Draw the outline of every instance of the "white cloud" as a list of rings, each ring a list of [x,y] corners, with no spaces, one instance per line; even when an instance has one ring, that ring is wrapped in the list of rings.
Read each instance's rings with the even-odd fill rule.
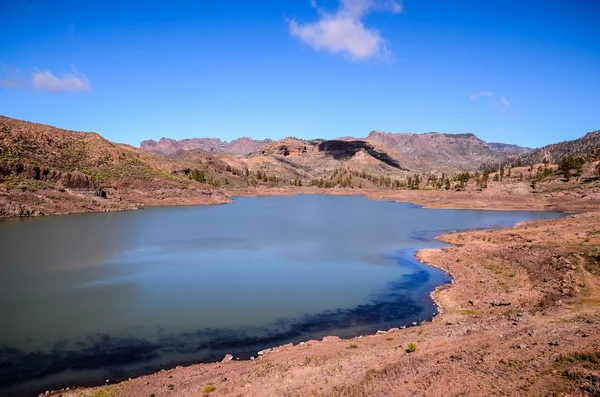
[[[390,54],[385,41],[377,30],[365,26],[362,19],[372,10],[389,11],[395,13],[402,12],[402,6],[395,1],[367,0],[340,0],[340,6],[335,12],[331,13],[319,8],[316,0],[311,0],[311,6],[317,9],[319,20],[313,23],[300,24],[295,20],[289,20],[290,34],[303,41],[316,50],[327,50],[333,53],[343,53],[355,60],[364,60],[374,57],[384,57]]]
[[[69,91],[89,91],[91,87],[89,80],[83,75],[78,73],[74,74],[65,74],[59,77],[48,71],[39,72],[33,73],[32,80],[32,85],[35,89],[49,91],[55,93],[59,93]]]
[[[501,110],[506,110],[510,108],[511,106],[510,102],[503,96],[502,96],[498,102],[500,111]]]
[[[0,62],[0,86],[9,89],[25,89],[29,90],[33,89],[38,90],[49,91],[55,93],[60,93],[68,91],[76,92],[87,91],[91,90],[91,85],[87,77],[79,72],[74,68],[72,73],[69,73],[58,76],[49,71],[41,71],[27,72]]]

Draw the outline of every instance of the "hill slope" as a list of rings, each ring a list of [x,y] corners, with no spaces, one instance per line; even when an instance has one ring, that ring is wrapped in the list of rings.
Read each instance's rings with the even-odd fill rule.
[[[508,166],[513,166],[518,164],[531,165],[541,163],[545,160],[550,163],[558,163],[568,156],[579,157],[591,161],[600,158],[600,130],[587,133],[585,136],[571,141],[566,141],[549,145],[533,150],[529,152],[509,157],[505,163]]]

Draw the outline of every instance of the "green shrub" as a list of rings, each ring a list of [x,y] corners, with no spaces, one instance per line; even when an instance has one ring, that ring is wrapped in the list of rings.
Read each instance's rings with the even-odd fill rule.
[[[216,390],[216,388],[212,383],[208,383],[203,389],[204,393],[210,393],[215,390]]]
[[[417,347],[415,343],[411,342],[412,343],[409,343],[406,351],[410,353],[415,352]]]

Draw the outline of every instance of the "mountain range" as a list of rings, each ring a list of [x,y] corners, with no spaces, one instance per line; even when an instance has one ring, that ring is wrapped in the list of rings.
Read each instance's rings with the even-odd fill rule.
[[[144,141],[140,148],[111,142],[96,133],[73,131],[0,116],[0,217],[88,211],[109,211],[126,209],[144,205],[224,203],[229,201],[227,194],[246,189],[277,189],[302,186],[371,189],[405,188],[410,181],[437,180],[443,175],[453,177],[463,172],[481,169],[486,164],[516,165],[541,162],[544,158],[554,163],[571,154],[592,161],[600,156],[600,131],[590,133],[580,139],[535,149],[500,143],[488,143],[471,134],[447,134],[434,132],[423,134],[393,133],[373,131],[364,138],[344,137],[330,140],[318,139],[306,140],[290,137],[275,141],[241,138],[228,142],[215,138],[197,138],[180,141],[164,138],[158,141]]]
[[[353,150],[350,146],[357,148],[362,144],[356,142],[365,142],[371,145],[378,145],[383,152],[394,152],[386,157],[400,157],[406,165],[405,170],[414,169],[420,171],[455,168],[466,169],[476,167],[483,163],[503,161],[510,156],[530,152],[530,148],[501,143],[487,143],[471,133],[461,134],[447,134],[434,132],[422,134],[406,133],[391,133],[371,131],[366,138],[342,137],[332,141],[337,141],[336,150]],[[161,155],[172,155],[182,151],[191,151],[200,149],[208,153],[225,153],[242,156],[270,155],[297,156],[314,152],[313,148],[317,148],[316,152],[320,152],[322,148],[331,147],[331,144],[321,145],[325,140],[320,139],[304,140],[291,137],[278,141],[268,139],[260,140],[244,137],[227,142],[216,138],[196,138],[177,140],[162,137],[159,141],[147,140],[141,142],[140,148]]]

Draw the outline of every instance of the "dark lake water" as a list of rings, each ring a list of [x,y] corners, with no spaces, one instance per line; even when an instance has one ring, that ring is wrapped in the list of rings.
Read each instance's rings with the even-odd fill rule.
[[[228,352],[244,359],[266,347],[334,335],[348,337],[430,319],[437,312],[429,294],[434,287],[450,281],[447,274],[419,263],[414,257],[415,249],[443,246],[432,238],[441,231],[510,226],[520,221],[560,217],[553,213],[424,209],[410,204],[372,201],[359,197],[306,195],[294,197],[236,198],[233,205],[149,208],[132,212],[75,215],[0,221],[0,395],[30,394],[51,388],[116,380],[183,363],[219,360]]]

